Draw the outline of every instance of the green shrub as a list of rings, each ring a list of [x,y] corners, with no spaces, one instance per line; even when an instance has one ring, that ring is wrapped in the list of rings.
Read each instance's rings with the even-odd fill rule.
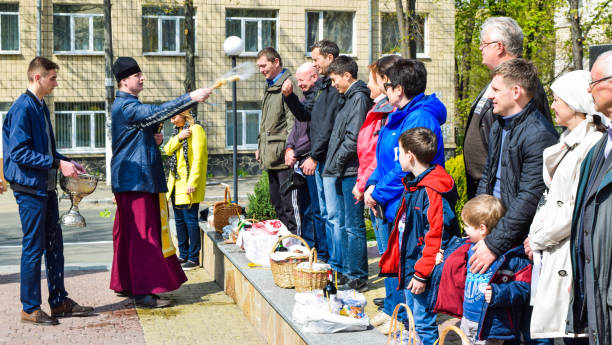
[[[259,180],[254,187],[254,194],[248,194],[247,217],[252,218],[262,221],[260,220],[276,219],[277,217],[274,207],[271,203],[270,198],[268,174],[264,170]]]
[[[446,161],[445,164],[447,170],[454,180],[457,187],[458,195],[459,196],[455,207],[455,212],[459,221],[461,216],[461,211],[464,205],[467,201],[467,192],[464,161],[462,153]],[[459,223],[462,228],[462,225],[461,221]]]

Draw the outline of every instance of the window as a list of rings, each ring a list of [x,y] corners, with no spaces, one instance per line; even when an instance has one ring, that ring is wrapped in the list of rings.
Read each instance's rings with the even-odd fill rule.
[[[19,27],[19,11],[18,4],[0,4],[0,53],[19,53],[19,42],[20,38]]]
[[[261,107],[255,102],[239,102],[237,106],[237,131],[238,135],[237,146],[241,149],[257,149],[257,140],[259,132],[261,113]],[[228,101],[226,115],[226,144],[227,148],[232,148],[234,143],[233,138],[233,111],[231,106],[231,102]]]
[[[255,56],[258,52],[264,48],[269,47],[277,48],[277,31],[278,19],[276,10],[258,10],[236,9],[226,9],[226,38],[232,36],[237,36],[243,39],[245,47],[244,53],[240,55],[247,56]]]
[[[104,44],[104,17],[102,7],[94,5],[59,5],[55,4],[53,8],[54,53],[59,54],[103,54]]]
[[[10,109],[11,103],[7,102],[0,102],[0,127],[3,126],[8,110]],[[0,140],[0,159],[2,156],[2,141],[4,140]]]
[[[151,7],[143,7],[142,31],[143,33],[143,52],[147,55],[183,55],[187,49],[187,42],[184,34],[185,26],[185,12],[183,8]],[[196,40],[196,48],[197,46],[197,38]]]
[[[104,103],[55,103],[55,136],[58,150],[62,153],[101,153],[105,152],[105,116]]]
[[[321,12],[306,12],[306,54],[310,56],[310,47],[317,41],[323,39],[327,39],[337,43],[341,54],[351,55],[355,53],[354,22],[354,12],[319,11]]]
[[[400,52],[400,35],[398,26],[396,13],[383,12],[381,15],[381,50],[382,54],[395,54]],[[427,30],[427,16],[423,14],[417,14],[417,31],[416,35],[417,53],[417,57],[428,57]]]

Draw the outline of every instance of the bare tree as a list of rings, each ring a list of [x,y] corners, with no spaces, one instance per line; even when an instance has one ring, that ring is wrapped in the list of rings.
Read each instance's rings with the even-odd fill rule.
[[[592,18],[587,21],[582,16],[580,9],[581,0],[567,0],[569,7],[567,18],[570,24],[570,29],[571,35],[573,68],[576,70],[581,70],[584,68],[583,63],[585,44],[585,39],[589,34],[592,28],[600,24],[600,19],[610,17],[610,10],[609,6],[612,4],[612,0],[606,0],[601,2],[595,9]]]
[[[187,44],[186,55],[185,53],[186,73],[184,83],[185,90],[187,93],[196,89],[195,72],[195,19],[194,21],[195,11],[193,5],[193,0],[185,0],[185,29],[184,33]],[[193,113],[195,118],[197,119],[197,105],[195,105]]]
[[[400,36],[400,51],[403,56],[415,59],[417,54],[416,37],[417,33],[416,0],[407,0],[407,11],[404,12],[402,0],[395,0],[397,19]]]

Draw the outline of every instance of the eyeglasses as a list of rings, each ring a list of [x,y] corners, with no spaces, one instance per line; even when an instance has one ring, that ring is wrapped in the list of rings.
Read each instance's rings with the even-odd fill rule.
[[[388,83],[384,83],[383,86],[385,90],[390,87],[393,88],[396,86],[393,83],[389,82]]]
[[[487,46],[491,44],[498,43],[500,42],[498,41],[493,41],[489,42],[481,42],[479,48],[479,49],[483,49]]]
[[[596,80],[589,83],[589,88],[593,88],[593,86],[600,82],[610,79],[612,79],[612,75],[605,77]]]

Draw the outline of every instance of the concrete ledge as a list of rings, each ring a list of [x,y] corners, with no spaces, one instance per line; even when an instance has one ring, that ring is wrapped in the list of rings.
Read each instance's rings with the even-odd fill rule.
[[[303,332],[292,322],[291,315],[294,305],[294,289],[282,289],[274,284],[270,269],[262,268],[249,268],[248,263],[243,250],[232,244],[224,244],[220,235],[213,231],[205,230],[203,236],[203,249],[204,253],[203,266],[211,273],[215,280],[236,303],[261,335],[272,345],[314,344],[318,345],[333,344],[382,344],[386,343],[386,336],[371,327],[367,331],[327,334],[316,334]],[[201,229],[208,229],[202,221]]]

